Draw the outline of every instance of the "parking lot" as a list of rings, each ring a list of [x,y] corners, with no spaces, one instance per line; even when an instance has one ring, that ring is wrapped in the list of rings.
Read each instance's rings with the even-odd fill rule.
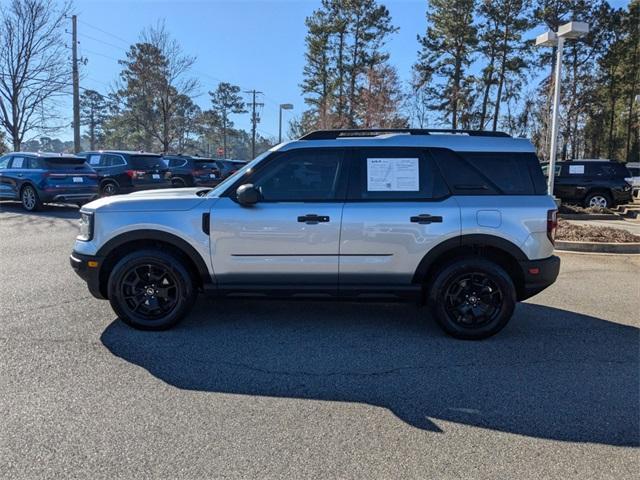
[[[483,342],[462,342],[445,336],[428,318],[427,309],[405,304],[328,303],[200,299],[188,320],[169,332],[147,333],[132,330],[118,321],[107,302],[94,299],[67,264],[79,214],[76,207],[48,207],[43,213],[25,214],[17,204],[1,203],[0,208],[0,419],[0,478],[492,478],[637,478],[640,419],[639,333],[640,323],[640,257],[564,254],[560,279],[550,289],[518,306],[514,318],[503,332]]]

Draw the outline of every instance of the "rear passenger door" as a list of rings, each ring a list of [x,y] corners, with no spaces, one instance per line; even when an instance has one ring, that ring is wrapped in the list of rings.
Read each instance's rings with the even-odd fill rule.
[[[340,244],[340,292],[347,295],[368,286],[373,290],[386,289],[392,290],[410,286],[417,267],[427,252],[442,241],[459,236],[460,232],[460,211],[455,199],[449,196],[449,192],[433,161],[424,150],[408,148],[355,149],[351,161],[348,195],[343,211]]]

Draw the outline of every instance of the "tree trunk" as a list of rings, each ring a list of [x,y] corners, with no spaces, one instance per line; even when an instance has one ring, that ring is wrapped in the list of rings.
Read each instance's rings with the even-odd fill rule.
[[[504,83],[506,68],[506,59],[507,55],[508,43],[509,27],[506,25],[503,39],[502,50],[502,54],[500,70],[499,76],[498,91],[497,91],[492,130],[495,131],[497,130],[497,125],[499,117],[502,93]],[[507,15],[510,14],[508,10]]]

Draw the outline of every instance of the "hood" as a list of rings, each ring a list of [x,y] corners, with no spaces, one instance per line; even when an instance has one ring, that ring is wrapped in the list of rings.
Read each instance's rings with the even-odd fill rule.
[[[201,188],[188,188],[166,189],[148,190],[122,195],[117,195],[98,199],[83,206],[81,210],[88,211],[122,212],[143,211],[155,212],[158,211],[182,211],[189,210],[204,201],[206,197],[197,195],[200,191],[206,193],[211,189],[199,187]]]

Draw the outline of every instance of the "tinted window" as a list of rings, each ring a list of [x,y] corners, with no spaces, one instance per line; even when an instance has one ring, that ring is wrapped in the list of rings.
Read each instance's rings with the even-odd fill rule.
[[[141,155],[133,155],[129,157],[129,165],[133,168],[142,170],[147,169],[162,168],[166,166],[164,162],[161,157],[157,156]]]
[[[55,157],[53,158],[48,158],[44,160],[46,164],[47,169],[55,170],[78,169],[84,169],[85,163],[85,158],[61,157]]]
[[[211,160],[194,160],[194,165],[196,169],[218,169],[217,163]]]
[[[640,167],[629,167],[628,169],[632,176],[640,176]]]
[[[621,177],[630,176],[625,166],[621,164],[615,163],[598,163],[588,164],[587,162],[587,173],[592,176],[605,177]]]
[[[0,169],[6,169],[8,166],[9,160],[12,158],[9,156],[2,156],[4,157],[0,157]]]
[[[359,152],[354,162],[350,178],[348,200],[393,200],[418,201],[444,197],[449,193],[443,180],[433,163],[421,149],[366,149]]]
[[[494,195],[500,192],[478,170],[474,168],[452,151],[447,149],[438,149],[434,148],[429,151],[435,159],[452,193],[458,195]]]
[[[260,189],[264,201],[312,201],[331,200],[335,198],[342,165],[343,151],[300,150],[287,153],[274,159],[262,170],[257,172],[253,181],[254,185]]]
[[[538,160],[534,154],[524,153],[476,152],[461,152],[460,155],[474,168],[486,178],[503,193],[509,195],[529,195],[539,193],[544,193],[544,178]]]

